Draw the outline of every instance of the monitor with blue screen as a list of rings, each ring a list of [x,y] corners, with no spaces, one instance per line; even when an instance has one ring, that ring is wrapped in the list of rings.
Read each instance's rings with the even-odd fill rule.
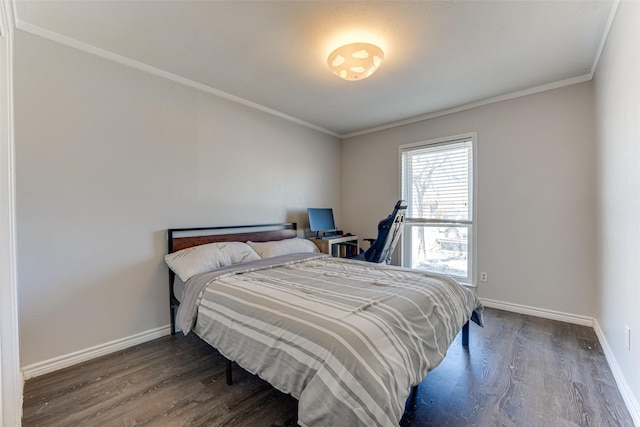
[[[319,233],[322,232],[329,234],[326,232],[334,232],[336,228],[334,220],[332,208],[308,208],[308,214],[310,230],[316,233],[316,237],[319,237]]]

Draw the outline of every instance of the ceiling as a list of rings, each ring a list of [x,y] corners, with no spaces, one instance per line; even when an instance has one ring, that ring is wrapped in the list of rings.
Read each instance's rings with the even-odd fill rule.
[[[596,1],[347,1],[67,1],[49,0],[45,1],[14,1],[17,28],[95,53],[261,109],[333,135],[344,137],[429,117],[448,111],[591,79],[618,0]],[[330,51],[343,44],[362,41],[377,44],[385,51],[385,59],[377,72],[366,80],[345,81],[332,74],[325,61]]]

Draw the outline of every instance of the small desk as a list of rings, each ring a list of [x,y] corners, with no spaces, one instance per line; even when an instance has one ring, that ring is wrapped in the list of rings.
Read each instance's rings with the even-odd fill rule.
[[[323,253],[329,254],[333,256],[342,257],[346,256],[346,247],[338,245],[336,244],[341,243],[350,242],[356,244],[356,254],[360,252],[358,236],[335,236],[335,237],[324,239],[313,238],[309,238],[319,249]]]

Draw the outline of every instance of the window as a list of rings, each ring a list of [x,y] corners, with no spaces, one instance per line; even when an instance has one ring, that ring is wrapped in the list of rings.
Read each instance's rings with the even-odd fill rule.
[[[474,200],[475,164],[474,149],[476,138],[475,133],[439,140],[401,146],[402,198],[408,201],[408,207],[403,235],[402,265],[412,268],[450,275],[465,283],[472,283],[475,227]]]

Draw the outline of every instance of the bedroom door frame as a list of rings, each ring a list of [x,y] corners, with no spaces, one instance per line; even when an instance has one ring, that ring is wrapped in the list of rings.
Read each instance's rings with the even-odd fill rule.
[[[0,425],[11,426],[21,426],[23,390],[23,380],[20,368],[16,266],[15,189],[15,150],[13,82],[13,38],[15,25],[14,18],[14,6],[12,1],[0,1],[0,237],[0,319]]]

